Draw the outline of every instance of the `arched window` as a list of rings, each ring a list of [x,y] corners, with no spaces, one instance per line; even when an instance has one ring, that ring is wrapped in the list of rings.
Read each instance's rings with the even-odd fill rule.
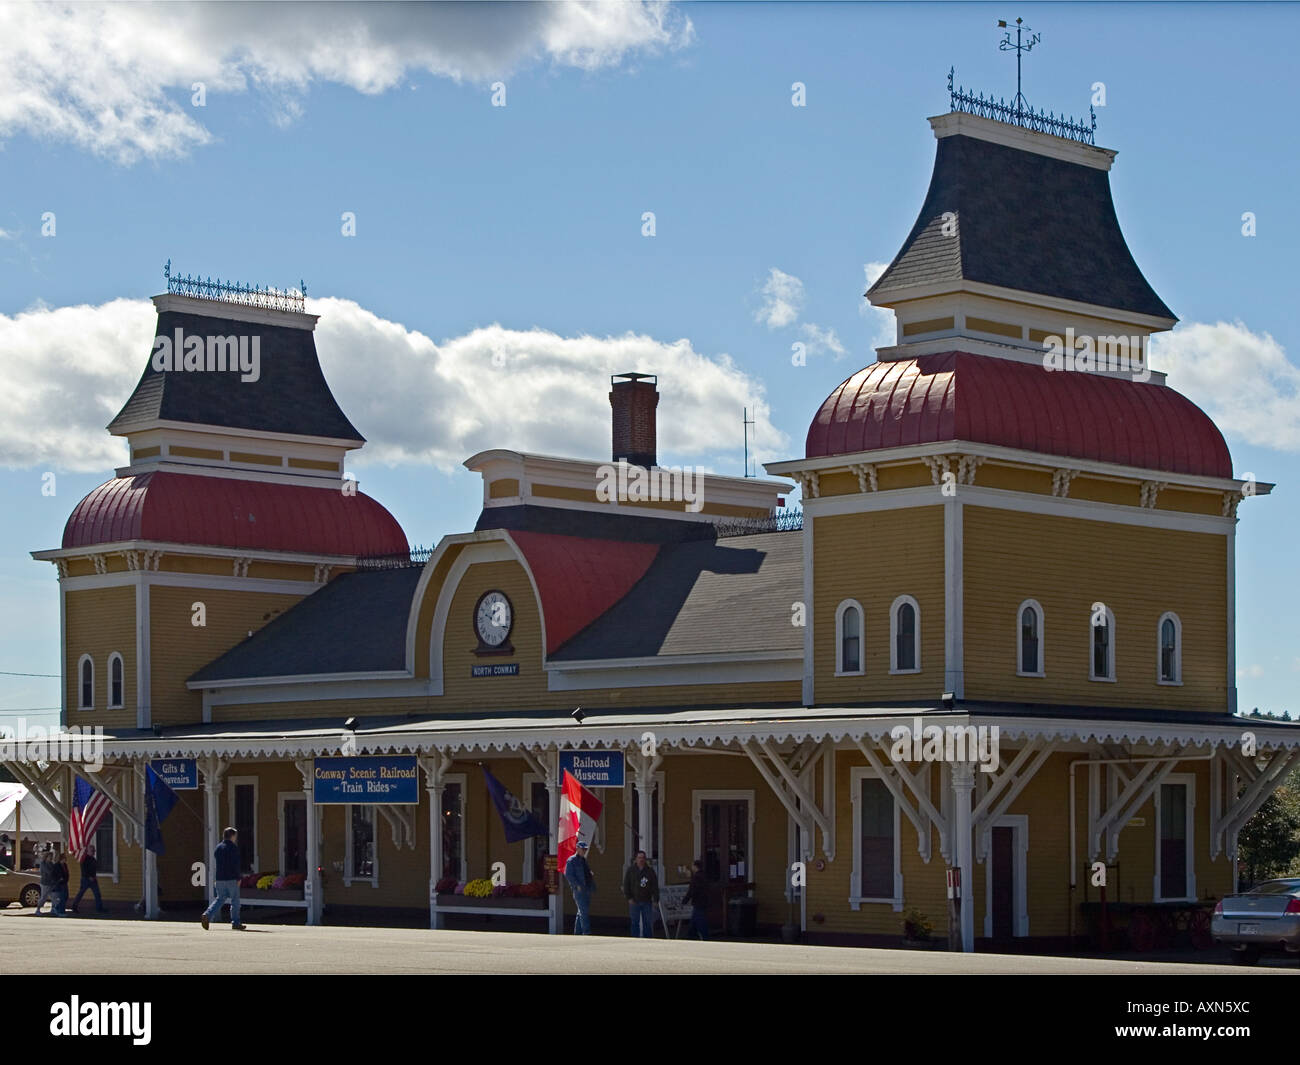
[[[912,673],[920,671],[919,621],[919,607],[915,599],[910,596],[904,595],[898,597],[891,606],[891,673]]]
[[[1045,676],[1044,647],[1044,613],[1040,603],[1029,598],[1021,604],[1017,613],[1017,673],[1022,676],[1041,677]]]
[[[1115,620],[1113,612],[1102,603],[1094,603],[1089,613],[1090,635],[1090,679],[1098,681],[1115,681]]]
[[[859,675],[863,673],[863,647],[862,643],[863,613],[861,605],[855,600],[850,599],[842,602],[836,610],[836,675]]]
[[[1158,682],[1162,684],[1178,685],[1182,683],[1181,668],[1181,622],[1178,616],[1170,611],[1160,617],[1158,624]]]
[[[113,709],[122,708],[124,697],[124,669],[122,655],[114,651],[109,658],[108,701],[108,708]]]
[[[93,709],[94,673],[93,661],[89,655],[82,655],[78,664],[79,690],[78,708],[84,710]]]

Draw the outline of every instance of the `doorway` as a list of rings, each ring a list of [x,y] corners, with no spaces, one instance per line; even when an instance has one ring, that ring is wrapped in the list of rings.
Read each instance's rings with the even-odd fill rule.
[[[694,793],[696,831],[696,851],[703,864],[704,877],[709,886],[709,922],[711,929],[724,929],[731,933],[752,934],[753,905],[751,901],[755,885],[753,846],[754,795],[752,791],[720,792],[698,792]]]
[[[998,819],[990,829],[988,854],[985,859],[986,875],[986,907],[984,935],[996,941],[1008,940],[1028,935],[1027,891],[1026,874],[1028,834],[1028,815],[1007,815]]]

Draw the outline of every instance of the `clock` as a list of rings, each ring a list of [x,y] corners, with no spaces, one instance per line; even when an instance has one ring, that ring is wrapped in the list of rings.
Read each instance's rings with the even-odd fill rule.
[[[509,598],[500,590],[489,590],[480,597],[475,607],[473,617],[474,630],[479,642],[477,654],[509,653],[513,651],[509,638],[513,625],[513,609]]]

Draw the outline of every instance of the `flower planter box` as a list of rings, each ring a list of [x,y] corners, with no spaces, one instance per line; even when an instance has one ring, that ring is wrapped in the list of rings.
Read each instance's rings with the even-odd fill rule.
[[[547,899],[499,897],[478,898],[459,895],[438,895],[436,905],[442,909],[463,908],[468,910],[488,908],[518,910],[547,910]]]
[[[273,902],[305,902],[304,889],[259,890],[255,888],[243,887],[239,890],[241,903]]]
[[[904,949],[925,950],[930,950],[939,949],[942,944],[940,940],[936,938],[925,940],[904,938],[901,944]]]

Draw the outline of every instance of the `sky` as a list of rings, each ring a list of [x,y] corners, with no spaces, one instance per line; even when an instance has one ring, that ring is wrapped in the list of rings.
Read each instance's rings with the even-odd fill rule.
[[[0,4],[0,491],[0,712],[57,710],[58,690],[58,673],[58,599],[54,567],[28,552],[56,546],[75,502],[126,461],[125,443],[103,431],[146,366],[166,260],[175,272],[290,288],[305,279],[322,365],[341,406],[370,443],[348,461],[366,491],[388,506],[416,545],[474,527],[482,489],[461,461],[487,446],[600,459],[609,452],[608,374],[634,370],[659,373],[660,463],[743,473],[743,411],[752,416],[751,456],[760,462],[797,457],[819,403],[892,337],[892,318],[861,295],[896,252],[921,207],[935,152],[927,117],[948,111],[948,68],[962,86],[1008,98],[1015,93],[1014,56],[999,50],[996,20],[1022,16],[1042,39],[1024,59],[1024,92],[1032,106],[1082,117],[1097,98],[1097,144],[1119,151],[1110,179],[1121,224],[1138,265],[1181,323],[1155,347],[1153,362],[1225,431],[1237,474],[1279,484],[1272,496],[1243,501],[1237,535],[1238,705],[1300,712],[1294,541],[1300,510],[1286,474],[1300,449],[1300,302],[1293,297],[1299,172],[1289,81],[1300,10],[1292,5],[849,4],[45,4]],[[792,365],[792,344],[805,344],[807,365]]]

